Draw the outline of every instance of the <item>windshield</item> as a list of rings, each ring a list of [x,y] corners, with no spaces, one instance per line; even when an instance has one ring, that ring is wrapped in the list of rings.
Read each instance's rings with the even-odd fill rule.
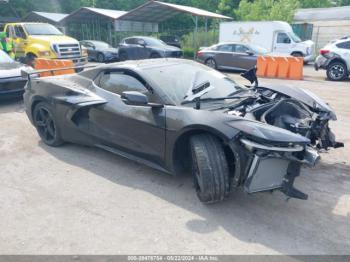
[[[0,63],[11,63],[15,61],[7,55],[4,51],[0,50]]]
[[[112,48],[112,46],[107,43],[98,41],[93,41],[92,43],[96,48],[101,49]]]
[[[153,38],[143,38],[147,45],[148,46],[163,46],[167,44],[161,40]]]
[[[62,31],[61,33],[57,28],[52,25],[48,24],[26,24],[24,26],[26,30],[29,35],[62,35]]]
[[[255,45],[250,44],[249,46],[254,53],[259,54],[264,54],[268,53],[268,50],[262,47]]]
[[[237,91],[246,88],[239,85],[225,75],[206,66],[195,63],[179,63],[176,64],[172,64],[160,67],[156,67],[148,68],[144,71],[148,77],[154,80],[157,84],[175,104],[181,104],[182,102],[191,100],[200,95],[201,99],[212,98],[219,98],[228,96]],[[191,92],[196,88],[205,86],[201,89],[205,92]]]
[[[294,32],[290,32],[289,35],[295,43],[298,43],[302,41]]]

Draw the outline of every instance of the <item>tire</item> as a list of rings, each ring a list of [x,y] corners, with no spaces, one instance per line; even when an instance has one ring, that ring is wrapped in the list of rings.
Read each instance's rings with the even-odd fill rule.
[[[48,145],[53,147],[57,147],[63,144],[63,141],[60,134],[59,129],[57,125],[52,108],[48,103],[44,102],[39,102],[35,107],[33,111],[33,121],[39,135],[44,143]]]
[[[192,161],[192,171],[194,178],[197,195],[200,201],[208,204],[222,201],[228,197],[230,190],[230,183],[229,168],[223,146],[217,138],[209,134],[202,134],[191,137],[190,142]]]
[[[296,52],[291,54],[293,57],[304,57],[302,53]]]
[[[346,77],[347,79],[348,74],[346,65],[344,63],[340,62],[333,62],[335,63],[331,63],[327,68],[327,78],[332,81],[340,81],[345,80]]]
[[[29,54],[26,54],[24,61],[24,63],[30,66],[34,67],[34,63],[36,58],[37,58],[37,56],[31,53],[27,53]]]
[[[124,61],[128,60],[128,56],[127,53],[123,52],[121,52],[119,58],[120,61]]]
[[[105,56],[101,53],[100,52],[97,56],[97,62],[102,63],[104,63],[105,59]]]
[[[211,68],[216,69],[217,69],[217,65],[216,61],[212,58],[210,58],[205,61],[205,65],[206,65]]]
[[[157,53],[152,53],[150,57],[152,59],[158,59],[162,57]]]

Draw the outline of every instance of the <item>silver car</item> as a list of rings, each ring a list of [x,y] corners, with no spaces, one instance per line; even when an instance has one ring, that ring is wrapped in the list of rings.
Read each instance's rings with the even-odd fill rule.
[[[350,74],[350,37],[345,37],[340,39],[333,41],[328,44],[320,50],[320,54],[317,58],[315,62],[314,66],[316,70],[322,69],[326,69],[327,79],[334,81],[341,81],[346,79]]]
[[[256,66],[257,56],[267,54],[268,52],[265,48],[251,44],[246,43],[232,42],[227,42],[225,43],[220,43],[204,49],[200,50],[197,54],[197,61],[205,64],[210,67],[215,69],[230,70],[246,70],[252,68]]]

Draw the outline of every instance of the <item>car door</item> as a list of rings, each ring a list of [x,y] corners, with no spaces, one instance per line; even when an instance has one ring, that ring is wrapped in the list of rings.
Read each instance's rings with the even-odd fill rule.
[[[135,60],[139,59],[139,54],[141,47],[138,43],[138,39],[136,38],[127,38],[122,45],[123,46],[123,50],[127,52],[127,55],[128,59]]]
[[[336,45],[339,51],[339,54],[343,59],[346,62],[349,73],[350,71],[350,41],[347,41],[337,44]]]
[[[104,98],[108,101],[106,104],[91,108],[88,115],[89,123],[89,129],[92,135],[100,139],[105,146],[122,150],[122,151],[161,165],[164,161],[165,149],[165,125],[166,121],[164,108],[153,108],[149,106],[141,106],[129,105],[124,102],[121,97],[122,92],[127,91],[138,91],[148,96],[150,102],[160,102],[159,98],[148,89],[146,88],[147,84],[136,74],[128,70],[119,70],[113,71],[105,70],[97,79],[94,83],[96,94]]]
[[[25,56],[25,51],[28,44],[27,36],[22,26],[21,25],[17,25],[15,26],[14,27],[14,37],[13,37],[15,44],[16,57],[21,57]]]
[[[242,69],[249,69],[253,68],[256,64],[256,60],[257,58],[255,54],[252,50],[246,46],[242,44],[235,44],[233,48],[233,55],[232,66],[233,68]]]
[[[151,47],[147,46],[147,44],[145,40],[141,38],[137,38],[136,40],[137,46],[138,44],[137,55],[137,59],[146,59],[150,57],[151,49]]]
[[[84,41],[83,40],[82,45],[87,48],[88,53],[88,57],[91,59],[94,59],[95,61],[96,57],[96,53],[97,53],[95,49],[95,46],[90,42]]]
[[[215,53],[214,58],[216,62],[218,67],[223,69],[227,69],[231,68],[232,64],[232,55],[233,57],[232,48],[232,44],[221,44],[223,45],[218,45],[214,51]]]
[[[286,54],[290,54],[291,52],[291,44],[292,42],[289,36],[284,32],[278,32],[275,34],[273,52],[275,53]]]

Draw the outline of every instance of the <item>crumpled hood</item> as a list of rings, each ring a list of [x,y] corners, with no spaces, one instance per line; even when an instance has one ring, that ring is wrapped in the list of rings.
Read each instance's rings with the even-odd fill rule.
[[[19,77],[21,76],[21,70],[23,69],[27,69],[27,71],[30,67],[19,63],[17,62],[13,62],[11,63],[0,63],[0,79],[6,78]]]
[[[283,94],[300,101],[312,108],[316,106],[317,106],[319,110],[326,112],[333,112],[332,108],[325,102],[320,98],[311,92],[307,90],[296,87],[294,87],[286,85],[270,85],[267,87],[263,87],[263,88],[272,90],[279,93]]]

